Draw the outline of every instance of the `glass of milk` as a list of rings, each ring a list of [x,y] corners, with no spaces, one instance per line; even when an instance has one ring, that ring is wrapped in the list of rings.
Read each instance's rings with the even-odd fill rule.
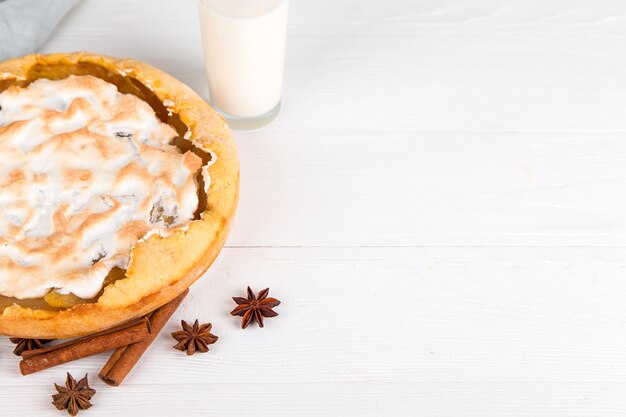
[[[288,10],[288,0],[198,0],[198,5],[211,105],[225,117],[232,128],[242,130],[259,128],[271,122],[280,112]]]

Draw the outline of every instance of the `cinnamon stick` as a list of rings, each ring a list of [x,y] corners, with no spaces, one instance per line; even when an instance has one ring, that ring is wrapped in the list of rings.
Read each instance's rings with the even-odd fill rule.
[[[101,332],[96,333],[59,344],[40,349],[32,350],[23,352],[20,364],[20,370],[23,375],[27,375],[58,365],[100,353],[143,340],[151,335],[151,329],[150,322],[144,317]]]
[[[116,349],[115,351],[99,373],[99,378],[108,385],[115,386],[119,386],[154,340],[188,293],[186,289],[182,294],[153,312],[149,319],[152,330],[151,335],[142,341]]]

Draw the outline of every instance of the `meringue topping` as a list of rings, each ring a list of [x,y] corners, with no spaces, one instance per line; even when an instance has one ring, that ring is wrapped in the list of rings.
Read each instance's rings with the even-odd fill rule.
[[[190,151],[184,153],[169,143],[178,135],[172,127],[160,121],[147,103],[135,96],[120,93],[114,85],[92,76],[71,76],[62,80],[38,80],[23,88],[14,86],[0,93],[0,229],[0,295],[25,299],[41,297],[53,290],[63,294],[71,293],[85,299],[94,297],[101,289],[105,278],[113,267],[127,268],[132,246],[147,235],[186,225],[193,217],[198,205],[198,184],[196,178],[202,167],[202,160]]]

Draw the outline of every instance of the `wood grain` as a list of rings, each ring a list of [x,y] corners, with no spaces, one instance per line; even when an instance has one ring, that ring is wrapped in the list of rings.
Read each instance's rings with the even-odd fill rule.
[[[565,0],[539,1],[392,0],[381,2],[367,1],[367,7],[355,0],[328,1],[311,3],[295,0],[291,9],[286,67],[283,115],[267,132],[381,132],[449,130],[510,132],[517,131],[626,130],[626,80],[621,75],[626,65],[626,51],[622,46],[626,8],[622,3],[613,1],[573,3]],[[67,23],[45,47],[43,51],[78,50],[83,49],[144,60],[173,74],[206,96],[201,44],[194,2],[146,1],[91,3],[78,8],[67,19]]]
[[[625,383],[550,383],[546,384],[506,383],[415,383],[411,384],[367,383],[293,384],[270,383],[216,384],[212,383],[127,386],[122,390],[100,389],[92,401],[94,405],[89,411],[89,416],[132,415],[130,410],[149,410],[151,417],[170,417],[174,415],[218,415],[233,416],[252,415],[266,417],[291,417],[296,413],[314,417],[355,415],[369,417],[389,416],[410,417],[425,415],[435,417],[482,417],[486,416],[513,417],[535,416],[540,417],[611,417],[624,415],[626,410],[619,398],[626,388]],[[49,406],[47,399],[49,388],[38,386],[29,389],[22,386],[14,388],[15,396],[9,397],[0,392],[4,404],[12,409],[23,408],[23,398],[35,396],[37,400],[30,403],[44,410]]]
[[[449,245],[455,246],[546,245],[578,246],[583,245],[626,245],[626,195],[618,190],[626,189],[626,135],[622,133],[576,132],[565,133],[531,132],[524,133],[406,132],[383,135],[376,133],[328,133],[323,137],[313,133],[289,134],[261,132],[240,136],[242,168],[240,210],[228,246],[404,246]],[[258,213],[273,213],[259,222]]]

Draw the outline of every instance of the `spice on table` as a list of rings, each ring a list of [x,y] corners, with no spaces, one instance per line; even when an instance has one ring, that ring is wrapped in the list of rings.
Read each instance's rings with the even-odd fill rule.
[[[54,384],[58,393],[53,395],[52,396],[53,400],[52,404],[59,410],[67,409],[68,413],[72,416],[76,416],[80,410],[85,410],[93,406],[90,402],[91,398],[95,395],[96,391],[88,386],[88,382],[87,375],[78,382],[68,373],[64,387],[56,384]]]
[[[252,320],[256,321],[260,327],[264,327],[263,317],[274,317],[279,315],[271,309],[279,305],[280,301],[274,298],[267,298],[269,288],[263,289],[256,297],[249,286],[247,288],[247,299],[242,297],[233,297],[233,300],[239,305],[230,314],[234,316],[242,316],[242,328],[244,329],[250,324]]]
[[[19,365],[22,374],[26,375],[68,362],[90,356],[123,346],[138,342],[150,336],[151,332],[150,324],[147,318],[141,318],[107,330],[45,348],[22,352],[22,360]]]
[[[103,367],[99,374],[99,378],[108,385],[115,386],[119,386],[137,363],[143,354],[155,339],[164,326],[182,302],[189,291],[186,290],[177,297],[154,311],[150,316],[149,320],[152,331],[151,335],[142,341],[130,345],[117,348]]]
[[[186,351],[187,355],[193,355],[196,351],[204,353],[209,351],[208,345],[213,344],[218,340],[218,336],[213,335],[210,331],[212,327],[212,323],[207,323],[200,325],[198,320],[196,319],[192,327],[185,320],[181,320],[181,325],[183,329],[172,333],[171,336],[179,342],[174,348],[182,351]]]
[[[37,339],[17,338],[11,337],[10,340],[13,343],[17,345],[13,351],[14,355],[20,356],[25,351],[44,348],[43,347],[44,344],[49,342],[51,340],[41,339]]]

